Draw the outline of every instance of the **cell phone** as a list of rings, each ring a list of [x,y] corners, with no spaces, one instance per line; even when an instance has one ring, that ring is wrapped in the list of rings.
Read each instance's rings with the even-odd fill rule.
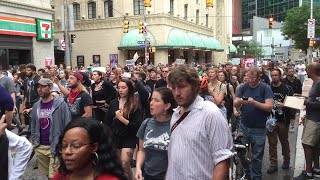
[[[248,100],[248,97],[243,97],[242,99],[246,101]]]

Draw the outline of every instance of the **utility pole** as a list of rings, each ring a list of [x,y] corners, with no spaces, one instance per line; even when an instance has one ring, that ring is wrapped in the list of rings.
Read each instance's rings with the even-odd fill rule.
[[[65,54],[64,61],[66,66],[71,66],[71,52],[69,34],[69,11],[68,4],[67,0],[64,0],[63,11],[64,9],[64,21],[61,23],[64,23],[64,33],[65,49]]]
[[[276,60],[273,58],[275,58],[274,49],[275,47],[274,42],[274,38],[272,38],[272,43],[271,47],[272,49],[271,60],[274,61]]]
[[[312,63],[313,59],[313,47],[311,46],[309,46],[309,63]],[[313,19],[313,0],[311,0],[310,15],[310,19]]]
[[[150,59],[149,60],[150,56],[149,58],[148,47],[147,48],[148,44],[147,39],[148,33],[146,19],[146,11],[147,9],[145,5],[144,10],[144,24],[143,22],[145,30],[143,34],[144,36],[144,43],[145,47],[144,45],[145,59],[145,64],[148,65],[148,62]]]

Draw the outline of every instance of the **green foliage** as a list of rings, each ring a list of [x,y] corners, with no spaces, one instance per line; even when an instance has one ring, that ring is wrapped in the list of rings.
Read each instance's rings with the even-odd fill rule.
[[[296,49],[300,49],[306,52],[309,46],[309,40],[307,37],[307,22],[310,17],[310,4],[306,3],[302,3],[304,4],[300,7],[296,7],[291,9],[287,11],[287,14],[284,25],[281,30],[282,32],[282,36],[283,34],[286,40],[290,39],[294,40],[295,46]],[[317,21],[320,19],[320,7],[314,7],[313,12],[313,18],[316,19],[315,36],[316,37],[320,36],[320,22]]]
[[[262,57],[264,55],[264,51],[259,43],[253,40],[249,41],[242,41],[238,46],[238,53],[241,54],[244,52],[242,51],[246,51],[246,57]]]

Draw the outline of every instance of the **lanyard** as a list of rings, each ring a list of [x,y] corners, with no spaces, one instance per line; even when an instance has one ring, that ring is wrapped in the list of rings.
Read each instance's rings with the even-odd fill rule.
[[[171,129],[171,134],[177,126],[183,121],[190,112],[191,111],[186,111],[188,112],[184,112],[181,117],[176,121],[178,122],[175,122]]]

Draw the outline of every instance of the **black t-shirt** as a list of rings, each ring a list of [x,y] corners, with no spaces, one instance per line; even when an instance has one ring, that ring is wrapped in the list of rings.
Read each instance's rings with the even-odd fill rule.
[[[117,93],[112,84],[108,82],[102,82],[98,83],[95,83],[91,85],[92,95],[93,104],[96,106],[100,107],[101,106],[105,107],[106,104],[109,105],[111,101],[117,97]]]
[[[146,85],[147,85],[151,88],[152,92],[154,89],[154,87],[157,81],[155,80],[150,79],[146,81]]]
[[[292,88],[294,93],[301,94],[302,92],[302,85],[301,81],[297,78],[295,77],[293,81],[292,82],[287,78],[285,78],[283,82],[287,85],[291,87]]]
[[[278,102],[284,102],[286,96],[292,96],[293,94],[292,88],[282,83],[279,87],[274,87],[273,85],[271,86],[274,96],[274,104],[273,108],[275,112],[275,117],[277,120],[278,121],[284,121],[287,123],[291,122],[290,121],[290,113],[289,109],[284,107],[282,108],[278,107]]]
[[[72,119],[80,117],[85,113],[84,110],[85,107],[93,105],[93,103],[92,99],[89,94],[83,91],[78,95],[78,96],[73,104],[70,104],[69,101],[68,96],[69,95],[65,96],[65,102],[67,103],[72,116]]]
[[[27,100],[26,108],[31,108],[33,105],[35,103],[41,98],[39,97],[36,85],[40,79],[40,78],[37,74],[33,79],[27,78],[24,81],[24,89],[25,97]]]

